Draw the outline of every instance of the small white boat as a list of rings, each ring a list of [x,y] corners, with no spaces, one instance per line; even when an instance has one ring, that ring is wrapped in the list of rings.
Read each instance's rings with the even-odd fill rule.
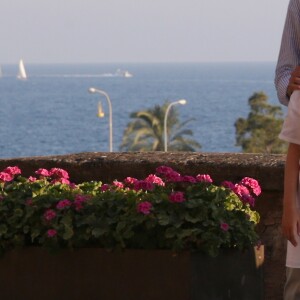
[[[27,76],[23,60],[21,59],[19,62],[19,72],[17,76],[18,79],[25,80],[27,79]]]
[[[118,69],[115,74],[115,76],[119,77],[123,77],[128,78],[133,77],[133,76],[130,72],[121,70],[122,69]]]
[[[127,71],[124,71],[123,74],[124,77],[128,78],[133,77],[133,75]]]

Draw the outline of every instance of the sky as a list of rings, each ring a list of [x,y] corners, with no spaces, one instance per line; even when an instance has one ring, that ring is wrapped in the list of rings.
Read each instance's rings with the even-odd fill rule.
[[[287,8],[289,0],[0,0],[0,35],[1,39],[0,64],[17,63],[21,57],[28,63],[119,63],[190,62],[276,61],[278,54]]]

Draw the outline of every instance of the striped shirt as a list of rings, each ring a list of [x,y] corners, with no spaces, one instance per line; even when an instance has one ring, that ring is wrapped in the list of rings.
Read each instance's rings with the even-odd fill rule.
[[[275,85],[277,92],[278,97],[280,102],[285,105],[288,105],[289,99],[286,94],[289,81],[292,72],[296,66],[300,65],[300,0],[290,0],[288,7],[285,23],[283,31],[280,50],[277,64],[275,74]]]

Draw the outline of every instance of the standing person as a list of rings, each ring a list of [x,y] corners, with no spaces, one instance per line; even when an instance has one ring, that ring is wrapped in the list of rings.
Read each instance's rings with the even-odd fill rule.
[[[280,50],[277,64],[276,68],[275,79],[275,85],[277,92],[279,100],[283,105],[288,105],[289,99],[294,90],[300,90],[300,0],[290,0],[288,7],[284,28],[282,37]]]
[[[284,300],[295,300],[300,299],[300,200],[299,177],[300,145],[300,0],[290,0],[283,32],[278,60],[276,68],[275,80],[275,84],[279,101],[283,104],[288,106],[288,112],[279,137],[289,143],[285,166],[284,187],[282,225],[282,230],[283,234],[288,240],[286,260],[286,281],[284,291]]]
[[[284,300],[300,300],[300,207],[299,174],[300,146],[300,91],[298,90],[292,93],[289,101],[287,117],[284,122],[279,138],[289,143],[285,166],[284,185],[283,210],[282,223],[282,230],[284,235],[288,240],[286,260],[286,280],[284,292]]]
[[[286,281],[284,291],[284,300],[300,300],[300,200],[299,177],[300,145],[300,46],[300,0],[290,0],[283,32],[280,51],[276,68],[275,83],[279,100],[283,104],[288,106],[288,112],[279,137],[289,143],[285,166],[283,207],[282,226],[283,235],[288,239],[286,259]]]

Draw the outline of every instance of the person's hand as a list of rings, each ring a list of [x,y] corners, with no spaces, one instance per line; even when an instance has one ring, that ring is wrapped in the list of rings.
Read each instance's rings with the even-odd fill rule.
[[[289,83],[287,89],[287,96],[290,97],[295,90],[300,90],[300,66],[297,66],[293,71],[289,80]]]
[[[293,246],[297,247],[297,235],[300,236],[300,213],[298,210],[294,209],[284,209],[282,220],[282,231],[284,236],[291,242]]]

